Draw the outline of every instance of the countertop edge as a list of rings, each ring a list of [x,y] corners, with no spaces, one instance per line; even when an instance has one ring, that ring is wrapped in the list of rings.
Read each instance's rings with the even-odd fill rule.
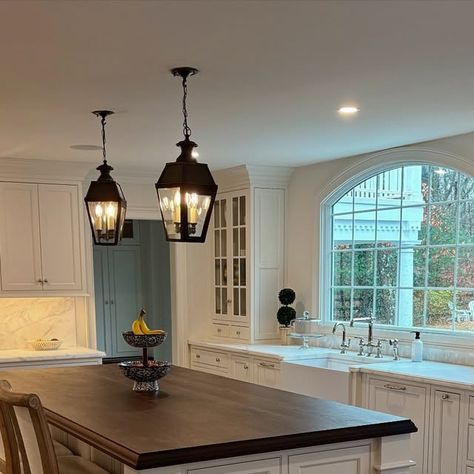
[[[229,443],[201,446],[161,452],[156,454],[152,453],[139,455],[136,465],[129,465],[137,469],[143,469],[163,467],[198,462],[208,461],[241,456],[274,452],[316,446],[392,436],[417,432],[417,428],[411,420],[407,419],[402,420],[333,430],[327,430],[316,432],[301,433],[277,437],[240,441]]]

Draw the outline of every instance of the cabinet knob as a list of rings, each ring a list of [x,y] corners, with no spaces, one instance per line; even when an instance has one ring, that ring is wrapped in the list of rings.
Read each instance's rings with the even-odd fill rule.
[[[201,356],[198,354],[196,354],[196,358],[199,359]]]
[[[249,366],[248,368],[248,365],[244,365],[244,369],[247,370],[248,370]]]
[[[217,357],[215,360],[217,361],[215,362],[220,362],[220,358]]]
[[[223,330],[220,328],[218,328],[217,331],[219,333]]]
[[[236,333],[239,337],[241,333],[242,332],[238,331]]]
[[[109,304],[108,300],[105,300],[104,304],[107,305]]]
[[[448,400],[449,398],[449,394],[445,393],[444,393],[441,398],[443,400]]]
[[[42,279],[38,279],[37,282],[37,283],[42,284],[43,282],[43,280]]]
[[[43,282],[44,283],[48,283],[48,279],[44,279]]]
[[[231,299],[227,299],[227,304],[231,304],[232,302],[232,300]]]

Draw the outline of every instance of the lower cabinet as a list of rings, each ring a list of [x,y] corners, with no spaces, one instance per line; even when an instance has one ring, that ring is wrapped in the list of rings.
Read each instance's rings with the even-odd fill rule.
[[[254,359],[254,383],[265,386],[270,387],[278,387],[279,383],[280,368],[278,363],[266,360],[260,359]]]
[[[418,429],[417,433],[412,434],[410,450],[411,457],[417,464],[409,471],[414,474],[474,474],[474,396],[469,392],[429,384],[407,383],[402,379],[395,379],[369,375],[364,375],[362,380],[363,400],[362,406],[375,410],[410,418],[414,422]]]
[[[192,474],[281,474],[281,457],[269,459],[237,463],[213,467],[208,467],[197,469],[193,469],[187,470],[187,473]]]
[[[461,416],[461,395],[457,393],[433,389],[431,398],[432,425],[429,452],[430,474],[454,474],[459,472],[459,451],[461,447],[460,438]]]
[[[371,472],[371,465],[370,452],[366,446],[360,446],[319,453],[318,457],[313,453],[289,456],[289,474],[363,474]]]
[[[206,348],[192,345],[190,349],[190,364],[192,369],[198,370],[228,377],[241,381],[250,382],[269,387],[279,388],[280,383],[280,364],[278,360],[267,358],[257,358],[236,353],[221,351],[217,349]]]
[[[416,467],[412,468],[412,474],[425,474],[426,433],[427,421],[427,397],[429,393],[427,388],[423,386],[408,384],[398,381],[375,378],[370,377],[368,383],[367,404],[367,408],[379,411],[409,418],[414,422],[418,429],[417,433],[412,434],[411,443],[411,454],[412,458],[416,463]]]

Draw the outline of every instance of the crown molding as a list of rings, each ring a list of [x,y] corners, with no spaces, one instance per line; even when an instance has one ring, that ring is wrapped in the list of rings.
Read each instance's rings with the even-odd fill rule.
[[[276,166],[248,165],[249,164],[235,167],[213,171],[213,176],[219,187],[220,192],[237,190],[250,187],[281,188],[286,188],[288,184],[294,169],[290,167]]]

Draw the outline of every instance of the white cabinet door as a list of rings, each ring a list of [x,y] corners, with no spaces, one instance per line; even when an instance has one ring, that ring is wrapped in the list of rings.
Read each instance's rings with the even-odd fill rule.
[[[449,392],[435,389],[432,393],[432,425],[430,441],[430,474],[457,474],[459,469],[458,458],[460,443],[459,437],[460,431],[460,410],[461,394]]]
[[[387,379],[369,378],[368,389],[368,399],[367,408],[404,417],[409,418],[414,422],[418,429],[418,433],[412,433],[410,448],[412,460],[416,461],[416,466],[410,471],[414,474],[427,474],[424,465],[425,456],[427,452],[426,439],[425,434],[427,430],[426,403],[428,392],[426,386],[410,385]]]
[[[252,375],[251,366],[249,358],[242,357],[232,356],[231,361],[231,377],[238,380],[248,382],[252,382]]]
[[[1,273],[2,291],[42,291],[41,252],[39,230],[39,209],[37,185],[21,183],[0,183],[0,239]]]
[[[78,187],[71,185],[39,185],[40,232],[41,240],[42,273],[44,283],[43,287],[44,291],[53,290],[80,290],[82,286],[81,256],[78,195]]]
[[[206,467],[199,469],[191,469],[187,471],[190,474],[281,474],[281,458],[271,458],[269,459],[237,463],[212,467]]]
[[[254,374],[254,383],[265,386],[272,387],[277,387],[279,383],[279,377],[280,371],[279,364],[274,362],[263,360],[256,359],[254,362],[253,372]]]
[[[289,456],[289,474],[366,474],[370,472],[370,446],[359,446],[328,451]]]

